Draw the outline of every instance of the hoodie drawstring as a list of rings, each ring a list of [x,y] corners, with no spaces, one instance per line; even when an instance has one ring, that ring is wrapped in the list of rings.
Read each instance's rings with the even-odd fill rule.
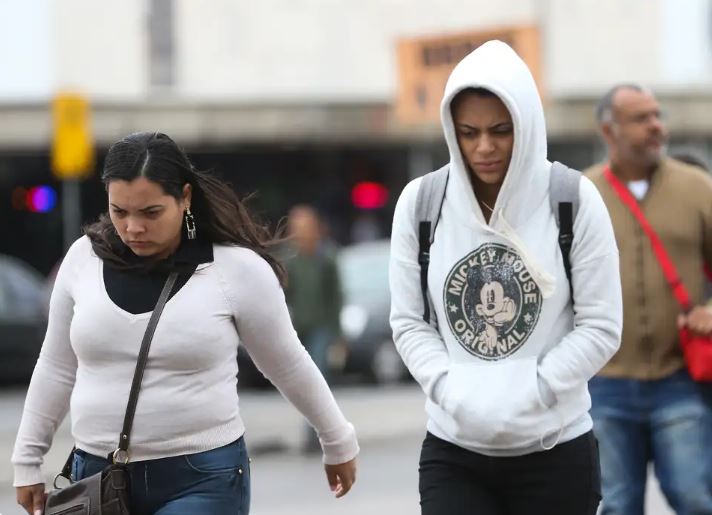
[[[564,422],[562,417],[560,413],[554,408],[558,422],[558,429],[556,433],[556,437],[551,445],[546,445],[545,441],[548,435],[553,433],[548,432],[544,432],[541,436],[539,440],[540,446],[544,451],[548,451],[554,448],[559,442],[564,430]]]
[[[490,226],[491,230],[513,243],[519,252],[521,259],[532,276],[533,279],[539,287],[543,297],[546,299],[552,296],[556,288],[556,280],[554,276],[543,269],[535,260],[527,250],[525,245],[505,218],[501,209],[496,209],[492,216],[497,216],[503,227],[503,231],[498,231]]]

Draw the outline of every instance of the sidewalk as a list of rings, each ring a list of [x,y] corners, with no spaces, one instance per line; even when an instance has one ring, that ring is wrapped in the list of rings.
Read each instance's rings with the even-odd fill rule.
[[[412,455],[409,460],[417,460],[418,447],[424,433],[424,397],[416,384],[384,388],[359,386],[341,387],[333,390],[338,402],[347,417],[356,427],[362,448],[360,476],[364,494],[351,496],[352,510],[344,509],[345,514],[363,513],[364,507],[373,505],[374,496],[385,506],[398,506],[415,498],[417,481],[415,466],[399,472],[398,467],[405,466],[403,444]],[[249,390],[242,393],[240,403],[247,430],[246,434],[247,444],[253,457],[263,454],[263,459],[256,460],[255,466],[262,467],[263,477],[273,477],[273,482],[256,482],[254,490],[256,498],[267,499],[274,495],[274,484],[293,484],[294,474],[301,474],[306,459],[298,453],[305,433],[304,424],[300,414],[275,391],[257,391]],[[6,515],[22,513],[14,504],[14,491],[11,487],[12,471],[9,463],[24,399],[24,391],[0,390],[0,511]],[[72,445],[66,420],[55,437],[52,449],[47,455],[44,469],[48,479],[61,468]],[[650,515],[672,515],[662,498],[657,482],[650,474],[646,505]],[[307,474],[303,481],[312,480],[321,489],[321,476]],[[393,474],[410,474],[407,480],[378,479],[384,477],[392,478]],[[313,513],[331,513],[334,507],[329,500],[322,511],[317,510]],[[281,510],[265,511],[271,515],[293,512]]]
[[[424,434],[425,427],[424,396],[415,383],[390,387],[351,386],[335,389],[334,394],[347,419],[355,425],[361,444]],[[246,440],[251,453],[279,452],[298,453],[305,434],[305,423],[300,413],[274,390],[263,391],[247,390],[240,395],[240,409],[246,428]],[[19,390],[7,391],[0,390],[0,486],[12,483],[10,459],[24,400],[24,391]],[[61,469],[72,446],[68,420],[65,420],[56,435],[51,450],[46,456],[44,470],[48,480]]]

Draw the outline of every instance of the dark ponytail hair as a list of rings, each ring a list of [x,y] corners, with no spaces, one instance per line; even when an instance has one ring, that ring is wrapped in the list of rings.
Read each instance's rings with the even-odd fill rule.
[[[213,243],[238,245],[253,250],[268,262],[279,279],[280,284],[285,285],[286,275],[283,265],[270,253],[270,248],[280,242],[267,227],[256,222],[236,193],[230,186],[209,173],[196,170],[183,150],[167,135],[157,132],[138,132],[127,136],[111,146],[105,159],[102,180],[107,188],[110,182],[117,180],[131,181],[141,176],[160,185],[165,193],[178,200],[182,199],[184,186],[189,183],[192,188],[191,208],[199,237]],[[126,259],[126,247],[119,237],[107,213],[103,213],[98,221],[85,227],[85,232],[90,239],[94,250],[98,257],[119,268],[127,269],[136,267]]]

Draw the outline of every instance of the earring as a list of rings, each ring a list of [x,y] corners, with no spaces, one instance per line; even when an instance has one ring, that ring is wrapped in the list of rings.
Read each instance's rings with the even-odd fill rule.
[[[189,240],[195,240],[197,235],[196,227],[195,223],[195,219],[189,208],[186,208],[185,215],[185,220],[188,237]]]

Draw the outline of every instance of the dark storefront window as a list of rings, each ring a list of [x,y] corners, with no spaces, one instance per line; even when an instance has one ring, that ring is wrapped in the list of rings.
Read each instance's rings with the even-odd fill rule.
[[[38,186],[48,186],[54,192],[60,191],[60,184],[53,180],[49,172],[49,154],[27,153],[0,153],[0,230],[0,254],[8,254],[18,257],[43,273],[48,273],[57,259],[62,243],[62,222],[59,201],[48,212],[33,212],[31,203],[27,197],[28,193]]]
[[[389,236],[393,210],[399,194],[408,180],[406,147],[393,146],[351,147],[282,146],[278,147],[265,145],[233,148],[187,148],[188,152],[199,169],[212,169],[244,196],[254,194],[248,205],[262,220],[274,227],[294,204],[307,203],[316,206],[326,219],[332,236],[339,244],[348,244],[355,238]],[[0,212],[3,222],[0,226],[0,253],[17,256],[45,274],[49,273],[63,254],[61,201],[61,183],[53,179],[49,171],[49,157],[45,154],[8,154],[0,154]],[[30,188],[36,185],[48,185],[57,193],[57,205],[48,213],[33,213],[13,205],[13,192],[18,188]],[[82,217],[84,224],[93,220],[106,209],[106,193],[97,174],[81,183]],[[362,211],[353,205],[351,194],[355,184],[365,181],[381,184],[388,190],[388,197],[382,208]],[[101,148],[97,154],[97,165],[100,170],[106,150]]]

